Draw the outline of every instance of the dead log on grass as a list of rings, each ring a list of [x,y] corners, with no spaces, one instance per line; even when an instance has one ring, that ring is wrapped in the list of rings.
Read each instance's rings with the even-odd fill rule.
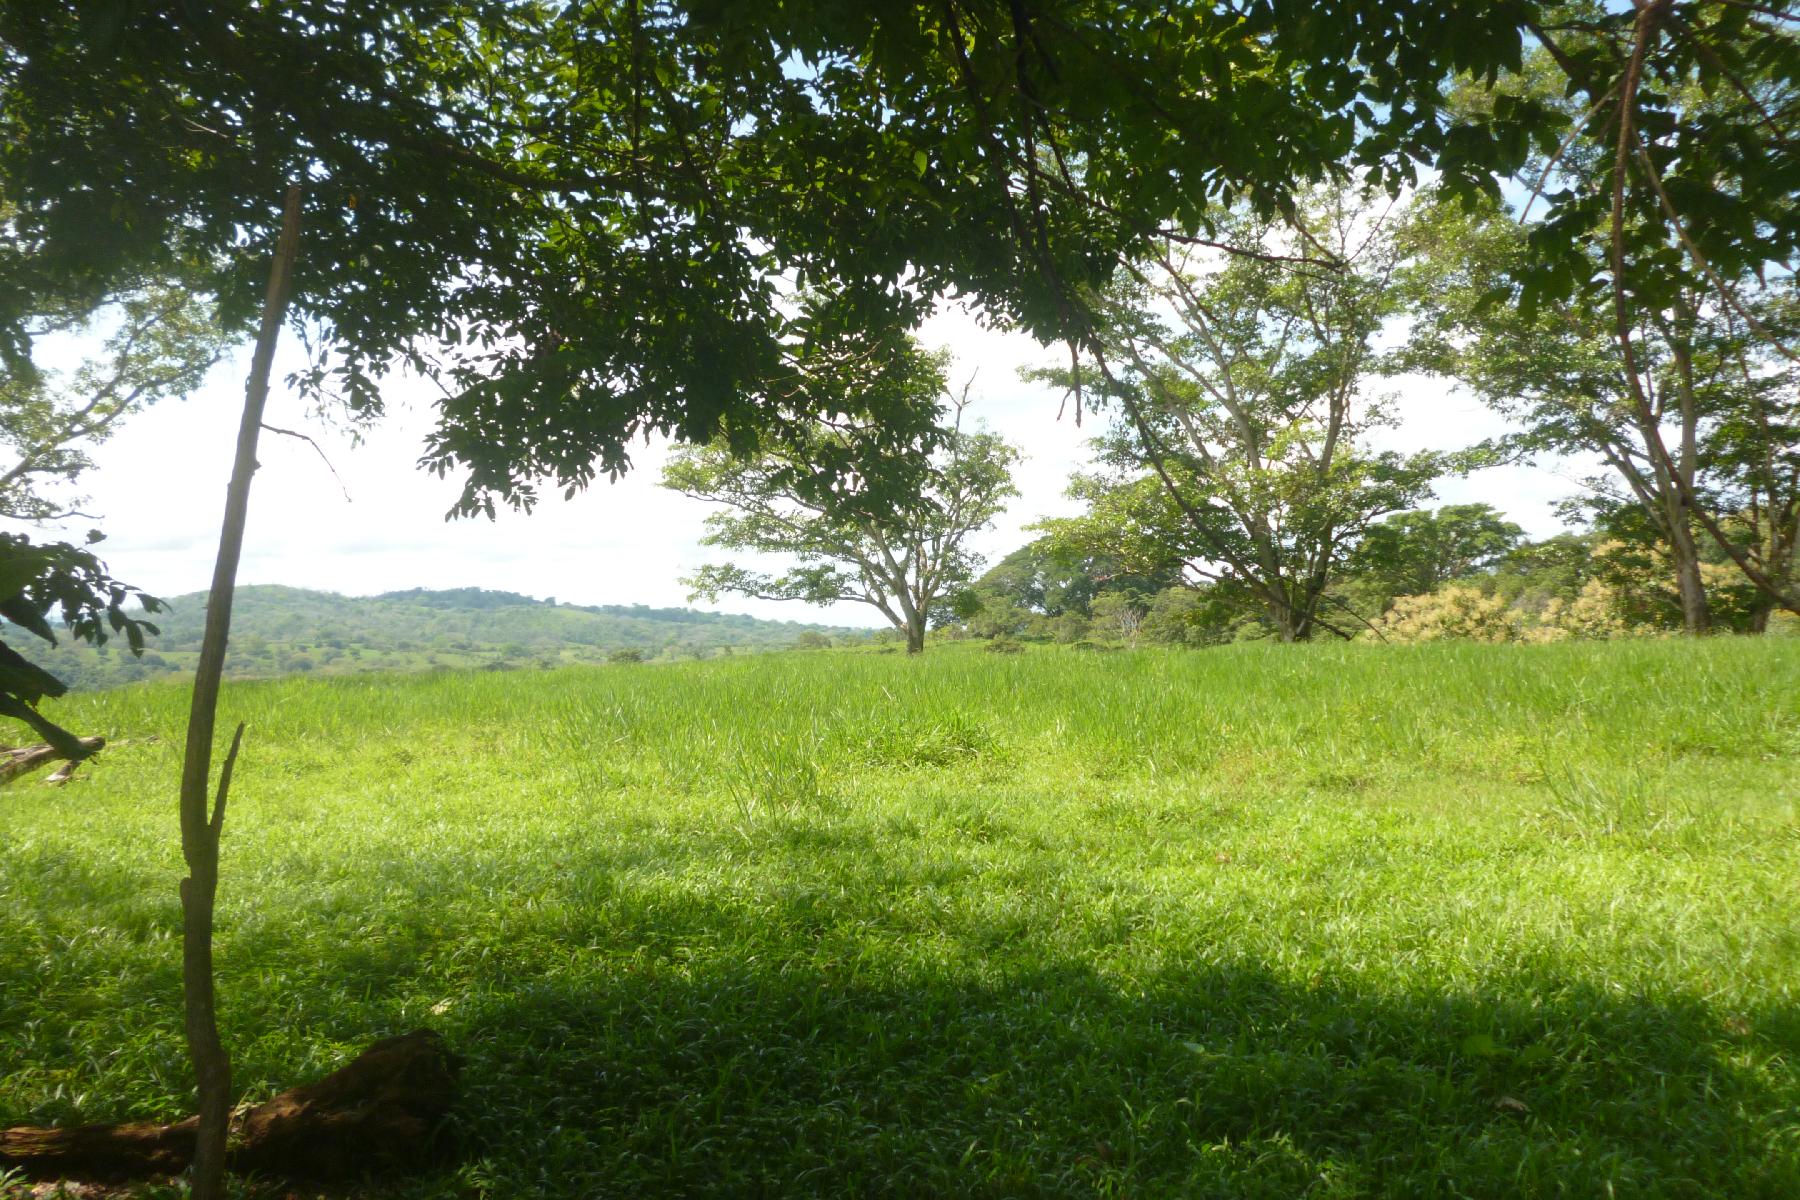
[[[299,1086],[234,1115],[227,1158],[233,1171],[319,1180],[340,1179],[428,1167],[443,1154],[439,1128],[454,1099],[459,1060],[435,1031],[421,1030],[376,1042],[350,1063],[315,1083]],[[187,1168],[194,1154],[198,1117],[168,1125],[142,1123],[91,1125],[65,1129],[24,1127],[0,1131],[0,1170],[15,1169],[38,1180],[66,1179],[113,1183],[177,1173]]]
[[[72,758],[61,748],[47,742],[32,746],[0,751],[0,784],[7,783],[53,761],[66,758],[68,762],[51,778],[56,782],[64,782],[80,763],[106,746],[105,737],[93,736],[76,739],[84,754],[79,758]]]

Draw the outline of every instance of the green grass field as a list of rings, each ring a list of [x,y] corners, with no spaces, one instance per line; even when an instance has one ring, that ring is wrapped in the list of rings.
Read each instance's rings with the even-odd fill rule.
[[[1800,640],[1604,644],[1250,647],[1183,653],[993,655],[949,645],[923,658],[829,653],[663,666],[230,684],[221,721],[250,723],[226,830],[219,951],[223,1027],[250,1099],[325,1073],[371,1039],[423,1025],[441,1029],[466,1058],[459,1165],[381,1196],[1800,1196]],[[180,1025],[175,791],[186,693],[158,686],[78,697],[57,710],[73,728],[130,739],[65,790],[25,781],[0,798],[0,1125],[180,1116],[190,1104]]]

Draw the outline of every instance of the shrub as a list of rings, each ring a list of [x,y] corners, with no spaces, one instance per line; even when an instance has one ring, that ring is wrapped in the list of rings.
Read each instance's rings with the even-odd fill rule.
[[[645,658],[643,651],[639,649],[627,647],[613,650],[607,655],[607,662],[615,664],[631,664],[644,662]]]
[[[1521,637],[1517,619],[1503,598],[1486,595],[1474,587],[1452,585],[1431,593],[1397,598],[1389,611],[1371,624],[1386,641],[1404,643],[1456,639],[1495,642],[1513,641]]]
[[[981,600],[980,607],[965,617],[965,626],[973,636],[980,638],[1004,638],[1016,636],[1031,626],[1034,616],[1030,611],[1005,598],[990,596]]]
[[[1135,643],[1149,607],[1135,594],[1122,591],[1108,591],[1096,596],[1090,605],[1093,631]]]
[[[1205,596],[1195,588],[1177,586],[1165,589],[1152,597],[1141,626],[1141,634],[1148,642],[1175,645],[1199,644],[1206,639],[1202,623],[1206,616]]]
[[[995,638],[987,643],[985,647],[987,652],[1005,654],[1017,654],[1024,652],[1024,646],[1019,642],[1006,638]]]
[[[1528,639],[1535,641],[1555,641],[1569,639],[1605,639],[1632,635],[1644,628],[1631,625],[1624,614],[1618,589],[1605,581],[1595,578],[1587,581],[1573,600],[1551,599],[1544,607],[1535,626],[1526,631]]]

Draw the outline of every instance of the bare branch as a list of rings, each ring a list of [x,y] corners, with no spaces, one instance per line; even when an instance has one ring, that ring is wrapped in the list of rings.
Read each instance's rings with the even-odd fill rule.
[[[343,480],[328,457],[315,439],[303,433],[262,423],[261,428],[269,432],[303,441],[310,445],[337,481],[346,501],[354,503]]]

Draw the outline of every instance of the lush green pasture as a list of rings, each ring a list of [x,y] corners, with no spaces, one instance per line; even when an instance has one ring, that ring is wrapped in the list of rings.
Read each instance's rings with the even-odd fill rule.
[[[224,717],[250,723],[227,826],[220,951],[223,1021],[241,1085],[253,1098],[326,1071],[369,1039],[429,1024],[466,1055],[461,1162],[405,1196],[794,1195],[1800,1196],[1800,640],[1605,645],[1237,648],[1192,653],[813,655],[533,673],[293,679],[228,687]],[[59,709],[72,726],[131,740],[66,790],[27,781],[0,798],[0,1124],[176,1116],[188,1106],[178,1007],[175,790],[185,694],[155,687],[81,697]]]

